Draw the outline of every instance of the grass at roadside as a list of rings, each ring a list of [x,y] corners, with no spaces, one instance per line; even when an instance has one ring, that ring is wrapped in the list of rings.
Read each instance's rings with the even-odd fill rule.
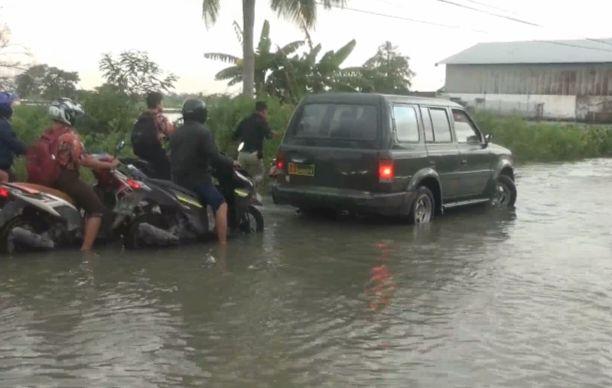
[[[605,157],[612,157],[612,126],[575,124],[547,122],[530,122],[518,117],[501,117],[485,113],[477,113],[474,118],[483,132],[492,134],[494,143],[510,148],[515,156],[516,160],[522,163],[531,161],[546,162],[576,160],[584,158]]]

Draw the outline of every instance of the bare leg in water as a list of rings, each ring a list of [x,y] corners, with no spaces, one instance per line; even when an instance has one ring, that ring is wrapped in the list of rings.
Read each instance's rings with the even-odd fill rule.
[[[93,216],[88,218],[85,224],[85,230],[83,243],[80,251],[87,252],[91,251],[101,226],[102,218],[99,216]]]
[[[215,213],[215,223],[218,240],[220,244],[225,245],[227,244],[227,216],[228,208],[227,203],[223,203]]]

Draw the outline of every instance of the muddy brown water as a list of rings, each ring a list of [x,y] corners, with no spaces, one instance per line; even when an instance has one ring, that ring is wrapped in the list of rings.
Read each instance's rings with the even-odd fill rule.
[[[263,235],[233,240],[225,253],[208,244],[156,251],[123,252],[115,247],[101,247],[98,257],[84,258],[74,252],[57,252],[0,259],[0,386],[280,386],[604,386],[612,386],[612,160],[599,159],[573,163],[521,166],[518,208],[514,214],[477,208],[454,211],[424,227],[378,221],[313,219],[296,216],[291,209],[266,205],[267,230]]]

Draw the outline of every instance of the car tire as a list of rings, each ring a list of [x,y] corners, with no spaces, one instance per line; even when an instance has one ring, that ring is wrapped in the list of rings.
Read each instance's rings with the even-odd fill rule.
[[[491,197],[490,204],[493,208],[502,209],[513,209],[516,202],[517,196],[517,191],[516,186],[512,178],[506,175],[500,175],[495,182],[494,190]]]
[[[424,186],[420,186],[416,191],[415,199],[412,204],[409,220],[414,225],[429,223],[434,217],[436,206],[434,196],[430,189]]]

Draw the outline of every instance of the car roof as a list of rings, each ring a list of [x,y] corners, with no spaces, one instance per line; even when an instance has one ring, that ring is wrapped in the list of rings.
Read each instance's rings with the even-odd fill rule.
[[[440,98],[421,97],[415,96],[391,95],[372,93],[323,93],[310,95],[304,98],[303,103],[343,103],[355,103],[374,104],[379,103],[383,100],[391,102],[395,102],[443,106],[446,106],[463,109],[461,105],[448,99]]]

